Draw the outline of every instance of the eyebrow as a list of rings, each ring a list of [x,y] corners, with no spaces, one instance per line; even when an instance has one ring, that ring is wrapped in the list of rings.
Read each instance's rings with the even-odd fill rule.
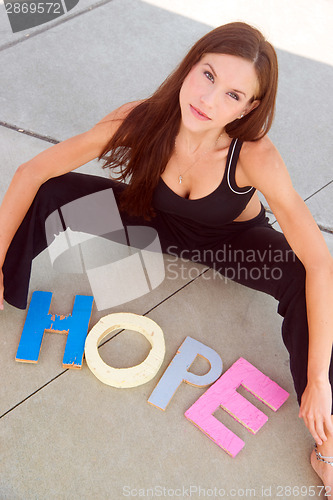
[[[214,69],[211,65],[210,63],[204,63],[204,64],[209,66],[213,74],[217,79],[218,77]],[[232,91],[242,94],[246,97],[246,94],[242,91],[234,89],[232,89]]]

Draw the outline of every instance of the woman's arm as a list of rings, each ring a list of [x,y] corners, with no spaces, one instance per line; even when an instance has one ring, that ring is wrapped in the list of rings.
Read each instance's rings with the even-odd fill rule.
[[[89,130],[57,144],[49,148],[18,167],[0,206],[0,309],[3,309],[3,290],[2,267],[9,246],[15,234],[34,198],[40,186],[49,179],[69,172],[99,156],[106,144],[118,128],[127,115],[139,102],[133,102],[124,105],[110,113]]]
[[[248,180],[248,184],[254,186],[264,195],[272,210],[289,244],[306,269],[306,294],[309,335],[308,383],[303,395],[300,410],[300,414],[318,444],[327,438],[325,430],[329,433],[333,433],[333,428],[331,418],[331,388],[328,375],[331,358],[333,338],[333,261],[322,234],[303,200],[295,191],[285,165],[277,150],[267,137],[256,143],[246,143],[242,157],[242,168]]]

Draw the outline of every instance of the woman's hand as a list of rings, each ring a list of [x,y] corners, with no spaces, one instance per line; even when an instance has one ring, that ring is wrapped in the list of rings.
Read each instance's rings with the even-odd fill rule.
[[[1,267],[0,270],[0,310],[2,310],[4,309],[3,298],[4,291],[3,278],[3,273]]]
[[[318,445],[320,445],[328,439],[328,434],[333,436],[333,427],[331,415],[332,399],[332,394],[330,382],[327,379],[314,382],[308,382],[308,383],[302,396],[299,417],[303,418],[304,422]]]

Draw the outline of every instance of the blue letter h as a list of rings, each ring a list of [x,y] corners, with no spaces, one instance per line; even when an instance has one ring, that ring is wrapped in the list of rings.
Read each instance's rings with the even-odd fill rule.
[[[72,314],[65,316],[52,315],[49,311],[53,293],[49,292],[35,291],[33,294],[22,333],[15,360],[37,363],[44,333],[45,330],[56,332],[60,332],[68,334],[63,360],[64,367],[73,368],[81,368],[83,359],[84,349],[93,303],[93,296],[76,295],[75,299]]]

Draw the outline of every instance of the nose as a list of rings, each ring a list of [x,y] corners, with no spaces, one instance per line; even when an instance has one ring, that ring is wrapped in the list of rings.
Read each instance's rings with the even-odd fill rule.
[[[210,108],[210,109],[214,107],[216,100],[217,96],[217,92],[215,88],[213,88],[208,91],[206,90],[201,96],[200,101],[204,104],[207,109]]]

